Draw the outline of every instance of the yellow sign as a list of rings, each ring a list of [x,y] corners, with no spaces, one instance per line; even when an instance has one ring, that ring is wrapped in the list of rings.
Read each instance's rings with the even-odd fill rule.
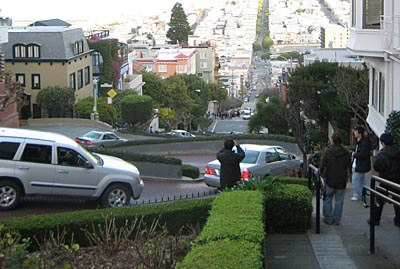
[[[109,97],[114,98],[117,94],[117,93],[114,89],[110,89],[107,93]]]

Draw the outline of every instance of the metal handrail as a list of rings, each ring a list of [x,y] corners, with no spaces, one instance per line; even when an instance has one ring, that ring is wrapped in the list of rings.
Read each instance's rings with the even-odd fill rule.
[[[370,208],[370,253],[373,254],[375,253],[375,208],[376,210],[375,196],[379,196],[386,201],[391,203],[400,207],[400,202],[396,201],[397,200],[392,199],[393,197],[400,198],[400,195],[391,191],[387,187],[393,188],[400,191],[400,184],[397,184],[380,177],[376,176],[372,176],[371,180],[370,187],[366,186],[363,187],[363,195],[364,207],[371,207]],[[369,191],[370,199],[370,205],[368,205],[366,201],[367,191]],[[380,182],[385,184],[383,185],[377,186],[376,181]]]
[[[316,233],[319,234],[320,232],[320,208],[321,190],[321,186],[323,186],[323,180],[321,176],[320,177],[320,172],[318,168],[311,164],[309,164],[308,175],[308,186],[310,190],[314,189],[311,187],[315,186],[316,192]]]

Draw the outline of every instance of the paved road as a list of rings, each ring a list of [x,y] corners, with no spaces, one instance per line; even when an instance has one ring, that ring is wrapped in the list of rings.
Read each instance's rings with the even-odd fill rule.
[[[88,209],[93,209],[100,208],[99,204],[93,201],[87,201],[89,202],[74,200],[58,200],[41,198],[43,199],[35,198],[23,202],[17,209],[10,211],[3,211],[0,215],[0,219],[4,219],[12,217],[21,217],[30,215],[47,214]],[[163,198],[162,200],[173,199],[174,195],[177,199],[179,196],[186,197],[191,197],[192,193],[196,197],[199,193],[201,197],[205,194],[208,195],[215,192],[216,188],[211,188],[207,186],[202,182],[191,183],[167,182],[145,181],[145,187],[140,199],[136,201],[138,204],[152,202],[156,200],[159,201]]]
[[[233,131],[235,131],[243,133],[247,133],[248,131],[248,125],[247,127],[248,122],[247,120],[243,120],[237,117],[233,118],[224,120],[220,119],[215,120],[209,129],[211,132],[216,133],[230,133]]]

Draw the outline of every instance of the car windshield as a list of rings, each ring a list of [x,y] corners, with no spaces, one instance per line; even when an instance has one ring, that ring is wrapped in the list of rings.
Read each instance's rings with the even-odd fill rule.
[[[95,139],[100,139],[101,135],[101,134],[97,132],[92,131],[87,133],[83,136],[86,137],[87,137]]]
[[[245,150],[245,157],[242,161],[242,163],[248,163],[253,164],[257,162],[258,157],[260,153],[259,151],[247,150]]]

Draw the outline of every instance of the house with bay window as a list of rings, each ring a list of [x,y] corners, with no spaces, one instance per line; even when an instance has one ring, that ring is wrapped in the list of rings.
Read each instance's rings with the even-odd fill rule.
[[[31,26],[33,27],[15,28],[10,28],[8,32],[8,42],[0,45],[4,54],[5,62],[5,69],[15,75],[16,80],[24,87],[25,92],[28,96],[29,104],[22,109],[20,117],[25,119],[31,117],[40,118],[42,114],[40,108],[36,102],[37,95],[42,89],[55,86],[69,88],[75,93],[76,101],[93,95],[92,70],[92,52],[89,48],[84,35],[82,29],[57,26]]]
[[[369,65],[370,71],[369,100],[369,114],[367,119],[368,123],[377,136],[384,132],[386,121],[390,113],[394,110],[400,110],[400,0],[352,0],[352,16],[349,40],[346,47],[355,54],[362,56]]]

